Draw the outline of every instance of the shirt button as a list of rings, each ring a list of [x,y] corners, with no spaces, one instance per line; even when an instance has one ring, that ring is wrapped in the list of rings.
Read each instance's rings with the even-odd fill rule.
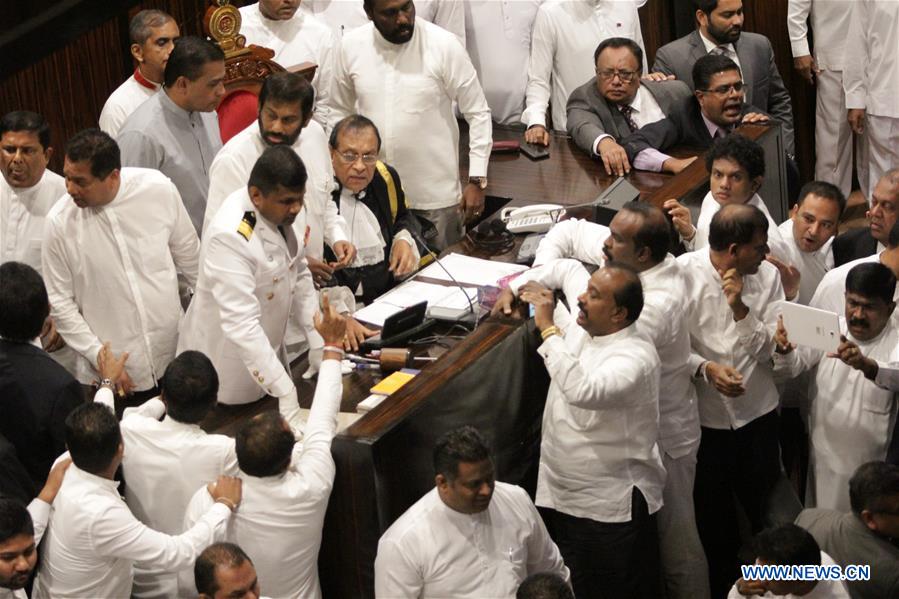
[[[273,257],[272,255],[268,255],[267,258],[269,262],[272,262],[273,261]]]
[[[258,370],[254,370],[253,372],[253,376],[256,377],[260,376],[259,375],[259,371]]]
[[[271,301],[274,297],[274,293],[269,293],[267,296],[267,300]]]
[[[259,383],[264,383],[264,377],[259,376],[257,379]]]
[[[274,277],[273,279],[273,283],[278,283],[280,280],[280,278],[278,277]]]

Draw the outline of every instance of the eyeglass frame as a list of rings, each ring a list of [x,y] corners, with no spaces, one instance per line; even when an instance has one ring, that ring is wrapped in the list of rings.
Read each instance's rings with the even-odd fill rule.
[[[376,164],[379,158],[378,154],[361,154],[353,152],[335,152],[344,164],[350,165],[354,164],[361,159],[361,160],[365,166],[372,166]]]
[[[738,94],[743,94],[745,91],[746,85],[744,81],[740,81],[729,85],[723,85],[713,89],[700,89],[699,91],[706,93],[712,93],[719,96],[724,96],[728,95],[732,92]]]
[[[597,77],[608,82],[614,81],[616,75],[622,83],[627,84],[632,83],[638,76],[641,72],[640,70],[633,71],[609,70],[601,70],[597,68],[595,71]]]

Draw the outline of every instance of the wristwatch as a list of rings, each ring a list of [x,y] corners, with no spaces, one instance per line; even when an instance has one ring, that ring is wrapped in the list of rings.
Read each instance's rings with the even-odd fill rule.
[[[486,190],[488,183],[487,177],[477,176],[473,177],[469,177],[468,184],[473,184],[478,186],[482,190]]]
[[[106,378],[99,380],[98,388],[106,387],[110,389],[110,390],[114,390],[114,383],[110,379]]]

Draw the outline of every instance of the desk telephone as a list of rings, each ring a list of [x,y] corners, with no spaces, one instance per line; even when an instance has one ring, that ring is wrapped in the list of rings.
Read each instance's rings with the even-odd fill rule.
[[[509,231],[513,233],[546,233],[559,220],[564,211],[564,207],[557,204],[537,204],[518,208],[504,208],[500,213],[500,218],[506,225]]]

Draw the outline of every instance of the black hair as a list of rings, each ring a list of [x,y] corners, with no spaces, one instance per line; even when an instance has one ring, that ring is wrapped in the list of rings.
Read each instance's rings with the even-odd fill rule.
[[[122,439],[118,422],[112,411],[105,405],[98,403],[87,403],[79,406],[72,411],[65,420],[65,441],[73,462],[78,468],[92,474],[98,474],[108,468],[115,456]]]
[[[657,263],[664,260],[670,246],[672,237],[670,224],[665,215],[659,208],[652,204],[638,200],[633,200],[626,204],[620,209],[640,215],[642,219],[642,224],[634,237],[635,249],[639,250],[645,247],[650,250],[652,260]]]
[[[263,477],[278,475],[285,471],[289,465],[295,442],[293,433],[284,429],[284,420],[278,411],[270,410],[256,416],[244,424],[239,430],[235,440],[236,452],[239,466],[242,471],[250,476]]]
[[[881,510],[888,509],[886,505],[887,499],[899,496],[899,466],[881,461],[873,461],[861,465],[855,472],[849,482],[849,493],[851,510],[859,516],[865,510],[876,513]]]
[[[309,81],[299,74],[285,71],[272,74],[264,80],[258,99],[260,113],[267,102],[282,104],[290,104],[299,103],[301,108],[301,118],[305,121],[312,113],[315,96],[315,90]]]
[[[50,307],[47,293],[43,280],[36,270],[27,264],[12,261],[0,264],[0,336],[15,342],[29,342],[40,334],[46,319],[50,312]]]
[[[433,450],[433,462],[435,474],[441,474],[449,481],[453,481],[458,475],[458,469],[459,463],[478,463],[492,458],[490,448],[485,438],[476,428],[466,425],[443,434],[437,441]]]
[[[568,583],[557,574],[549,572],[537,572],[526,577],[519,586],[516,595],[516,599],[575,599],[573,592]]]
[[[253,167],[249,176],[248,187],[256,187],[264,194],[272,193],[280,186],[291,190],[304,188],[308,177],[306,169],[303,162],[292,148],[284,145],[277,145],[266,148]]]
[[[76,133],[68,142],[64,155],[72,162],[79,162],[86,161],[90,163],[90,170],[93,177],[103,180],[113,171],[121,169],[121,159],[120,150],[116,142],[107,133],[95,128],[89,128]]]
[[[170,21],[175,21],[172,16],[162,11],[154,9],[145,9],[137,13],[131,20],[129,26],[129,36],[132,44],[142,45],[152,36],[152,29],[160,27]]]
[[[175,40],[174,47],[166,63],[164,75],[164,87],[172,87],[181,76],[185,77],[190,81],[196,81],[201,75],[206,64],[218,61],[224,61],[224,53],[216,44],[208,40],[195,36],[184,36]]]
[[[24,535],[33,536],[34,531],[32,518],[26,508],[20,502],[4,497],[0,497],[0,543],[4,543],[15,537]]]
[[[604,267],[607,269],[616,270],[626,278],[624,284],[613,292],[613,296],[617,307],[624,307],[627,311],[628,323],[632,323],[638,319],[642,311],[644,305],[643,288],[637,272],[631,266],[618,262],[610,262]]]
[[[643,50],[636,42],[631,39],[623,37],[612,37],[604,40],[598,45],[594,53],[593,61],[595,66],[600,55],[606,48],[611,48],[615,49],[625,47],[629,49],[636,59],[638,65],[637,72],[642,72],[643,60]]]
[[[892,303],[896,288],[896,278],[892,271],[880,262],[866,262],[853,267],[846,276],[845,287],[846,293],[856,293],[866,298],[873,299],[879,299],[888,304]]]
[[[253,563],[248,555],[237,545],[229,542],[218,542],[209,546],[197,557],[194,567],[194,580],[198,593],[213,597],[219,588],[216,578],[216,568],[220,566],[229,567],[238,567],[247,562]]]
[[[179,422],[198,425],[215,405],[219,386],[219,379],[214,366],[206,355],[198,351],[187,350],[183,352],[168,364],[160,384],[162,397],[165,401],[168,416]]]
[[[714,251],[725,251],[732,244],[743,245],[751,242],[760,230],[767,233],[768,222],[763,212],[755,206],[747,205],[725,205],[713,216],[709,228],[709,246]]]
[[[823,181],[811,181],[803,186],[800,191],[797,202],[797,206],[801,206],[807,196],[811,194],[835,202],[838,206],[840,216],[844,212],[847,202],[846,198],[840,189],[831,183]]]
[[[731,59],[725,56],[716,54],[707,54],[696,61],[693,66],[692,71],[692,78],[694,89],[706,91],[713,76],[719,73],[729,71],[735,71],[740,72],[739,66]]]
[[[721,159],[726,159],[734,162],[747,171],[749,178],[754,179],[765,175],[765,161],[764,152],[761,146],[748,138],[738,134],[732,134],[715,140],[705,157],[706,169],[711,174],[714,162]]]
[[[812,535],[804,529],[792,523],[786,523],[762,531],[755,536],[752,543],[756,557],[762,560],[767,564],[793,566],[808,564],[817,565],[821,563],[820,548]]]
[[[34,112],[21,110],[7,113],[0,120],[0,137],[7,132],[15,132],[26,131],[31,132],[37,135],[40,144],[45,151],[50,145],[50,129],[49,124],[43,116]]]
[[[363,115],[353,114],[342,119],[333,127],[329,140],[330,147],[336,150],[338,145],[339,136],[344,130],[351,131],[358,131],[370,128],[374,131],[377,141],[378,151],[380,151],[381,145],[381,137],[378,129],[372,121]]]
[[[697,10],[703,11],[706,15],[710,15],[718,6],[718,0],[694,0],[694,4]]]

